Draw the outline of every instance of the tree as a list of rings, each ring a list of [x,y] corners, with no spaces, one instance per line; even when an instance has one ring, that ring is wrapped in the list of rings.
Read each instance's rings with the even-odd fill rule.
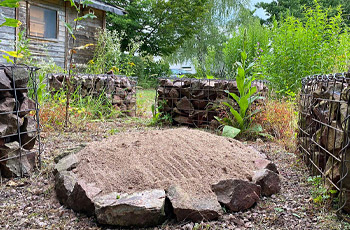
[[[279,21],[280,19],[289,15],[292,15],[297,18],[304,18],[304,14],[303,14],[305,7],[310,7],[314,6],[316,1],[304,0],[279,0],[268,3],[260,2],[256,4],[256,7],[264,9],[270,16],[266,21],[262,20],[266,23],[271,23],[274,18]],[[317,2],[321,7],[326,8],[332,8],[329,12],[330,17],[337,15],[337,6],[342,5],[344,19],[346,24],[350,25],[350,5],[348,4],[348,0],[317,0]]]
[[[172,61],[180,62],[190,60],[195,66],[198,77],[206,77],[206,75],[216,75],[216,77],[224,77],[225,73],[224,64],[223,44],[226,42],[230,30],[237,25],[232,20],[239,14],[236,14],[250,2],[247,0],[210,0],[208,3],[209,10],[204,16],[201,26],[202,29],[195,33],[191,38],[187,39],[171,58]]]
[[[124,51],[128,49],[128,45],[133,41],[142,43],[140,49],[141,51],[151,55],[167,55],[172,53],[187,39],[193,36],[194,33],[200,30],[202,24],[203,16],[208,10],[208,0],[129,0],[125,1],[117,0],[105,0],[109,3],[123,7],[129,13],[123,16],[107,13],[107,28],[111,30],[117,30],[122,36],[122,42],[121,47]]]

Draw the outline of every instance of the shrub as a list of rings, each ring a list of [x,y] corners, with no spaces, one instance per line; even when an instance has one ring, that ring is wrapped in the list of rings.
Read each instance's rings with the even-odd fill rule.
[[[350,53],[349,47],[350,45],[350,39],[348,29],[344,26],[341,9],[338,9],[338,14],[332,17],[328,17],[328,10],[323,10],[315,0],[315,7],[306,9],[304,13],[305,19],[302,21],[292,16],[291,15],[279,22],[274,21],[271,30],[271,41],[268,52],[263,54],[260,60],[260,65],[266,78],[270,81],[276,90],[284,96],[289,91],[297,93],[301,86],[301,79],[309,75],[324,73],[338,72],[347,70],[349,63],[348,57]]]
[[[284,100],[279,100],[268,99],[264,103],[259,105],[261,112],[255,115],[252,119],[254,124],[259,124],[263,127],[263,131],[271,135],[288,150],[293,151],[296,147],[296,133],[298,114],[296,111],[295,105],[292,101]]]

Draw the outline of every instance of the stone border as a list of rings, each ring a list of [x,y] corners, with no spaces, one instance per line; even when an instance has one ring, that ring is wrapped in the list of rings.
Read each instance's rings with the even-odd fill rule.
[[[175,217],[177,221],[188,221],[197,222],[215,220],[223,214],[222,207],[231,212],[243,211],[252,207],[255,203],[259,201],[261,195],[269,196],[280,191],[280,178],[276,167],[273,163],[266,159],[262,159],[255,162],[256,168],[261,169],[252,174],[252,181],[247,181],[235,179],[224,180],[212,185],[212,190],[215,194],[214,196],[202,197],[192,197],[183,190],[178,185],[173,185],[166,189],[156,189],[137,192],[130,194],[122,194],[114,192],[108,194],[102,195],[102,191],[93,184],[84,181],[76,176],[72,170],[79,164],[79,159],[73,152],[59,160],[54,169],[55,179],[55,188],[58,200],[63,204],[77,212],[82,212],[90,216],[96,216],[98,223],[102,224],[119,226],[124,227],[147,227],[156,226],[163,223],[167,219]]]

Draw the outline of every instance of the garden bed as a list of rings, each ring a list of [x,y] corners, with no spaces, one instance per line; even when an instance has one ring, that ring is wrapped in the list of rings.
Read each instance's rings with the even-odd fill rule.
[[[162,223],[165,219],[175,216],[178,221],[189,220],[196,222],[200,221],[217,219],[222,213],[220,204],[231,211],[242,211],[248,209],[260,199],[260,194],[269,196],[280,191],[278,171],[274,164],[266,159],[266,156],[236,140],[215,135],[201,131],[182,128],[180,129],[157,130],[141,132],[122,133],[111,137],[101,142],[92,143],[77,153],[69,155],[61,159],[55,167],[56,179],[56,192],[60,201],[74,210],[96,216],[99,223],[123,226],[152,226]]]

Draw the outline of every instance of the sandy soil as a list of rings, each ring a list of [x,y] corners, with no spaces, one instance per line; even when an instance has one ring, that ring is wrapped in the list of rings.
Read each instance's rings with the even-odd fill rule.
[[[188,192],[194,195],[202,195],[211,193],[210,186],[220,180],[233,178],[240,179],[247,179],[255,169],[254,161],[263,157],[258,151],[241,143],[241,142],[212,134],[203,131],[184,128],[179,129],[155,130],[140,132],[121,133],[110,137],[100,142],[93,142],[77,154],[81,160],[74,172],[90,183],[96,183],[96,186],[102,189],[103,193],[116,192],[124,192],[128,193],[156,188],[166,189],[173,184],[179,185]]]

